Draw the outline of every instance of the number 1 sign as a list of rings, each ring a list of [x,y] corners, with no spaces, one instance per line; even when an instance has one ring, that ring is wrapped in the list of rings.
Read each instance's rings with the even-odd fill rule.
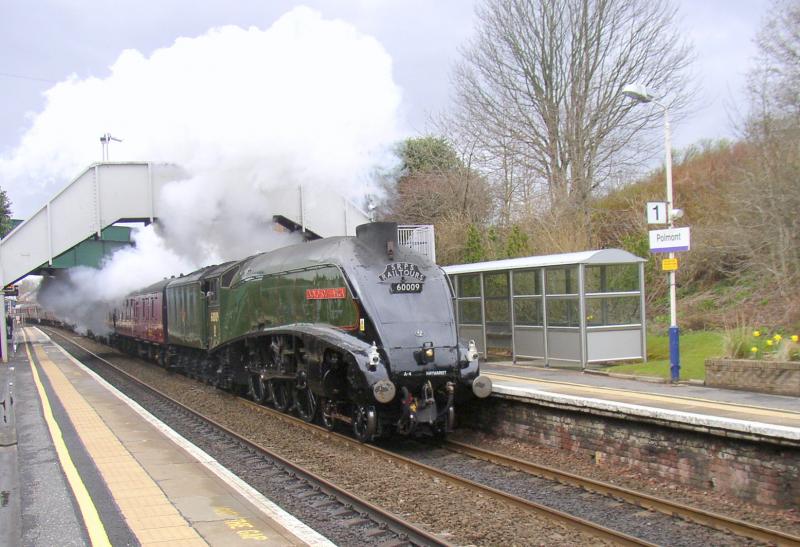
[[[667,224],[667,202],[647,202],[646,208],[647,220],[648,224]]]

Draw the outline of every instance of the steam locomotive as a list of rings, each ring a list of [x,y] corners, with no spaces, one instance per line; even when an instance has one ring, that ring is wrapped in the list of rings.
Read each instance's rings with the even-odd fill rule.
[[[355,436],[364,443],[392,433],[407,435],[417,432],[443,436],[454,427],[456,402],[490,395],[491,381],[479,373],[478,353],[472,340],[466,346],[458,342],[449,282],[443,271],[427,258],[397,244],[397,225],[392,223],[374,223],[357,226],[356,237],[335,237],[294,245],[241,260],[207,267],[187,275],[162,281],[128,295],[110,316],[113,345],[217,386],[243,394],[308,421],[316,419],[332,430],[337,421],[350,424]]]

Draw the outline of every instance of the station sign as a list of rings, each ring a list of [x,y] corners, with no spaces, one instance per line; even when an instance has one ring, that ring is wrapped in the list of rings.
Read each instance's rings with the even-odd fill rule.
[[[19,295],[19,290],[18,285],[7,285],[9,286],[5,286],[3,290],[4,296],[11,297],[15,297]]]
[[[667,202],[647,202],[646,207],[647,224],[667,224]]]
[[[690,250],[690,227],[683,227],[681,228],[673,228],[649,231],[650,252],[654,253],[666,253]]]

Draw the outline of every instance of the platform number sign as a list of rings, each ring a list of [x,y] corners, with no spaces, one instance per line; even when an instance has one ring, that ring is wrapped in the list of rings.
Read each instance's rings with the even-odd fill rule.
[[[648,224],[667,224],[667,202],[648,202],[646,207]]]

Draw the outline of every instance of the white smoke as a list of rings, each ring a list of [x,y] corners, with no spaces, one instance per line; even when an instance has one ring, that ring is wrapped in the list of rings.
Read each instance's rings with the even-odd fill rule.
[[[317,12],[302,6],[287,13],[266,30],[230,26],[216,28],[197,38],[178,38],[171,47],[157,50],[148,57],[133,49],[122,52],[106,78],[69,79],[46,91],[46,109],[36,115],[18,147],[0,160],[0,174],[17,207],[25,204],[26,190],[37,193],[39,203],[88,164],[101,158],[99,136],[109,131],[124,142],[110,144],[111,160],[146,160],[175,162],[195,173],[233,171],[257,185],[323,181],[350,197],[369,181],[370,167],[385,159],[386,144],[398,138],[397,115],[401,92],[393,80],[391,58],[375,39],[362,34],[345,21],[326,20]]]
[[[74,280],[68,306],[74,307],[74,298],[113,300],[138,287],[204,265],[274,248],[292,242],[279,237],[270,224],[268,190],[296,184],[321,192],[332,191],[354,200],[377,191],[372,174],[393,164],[392,145],[402,136],[397,124],[401,93],[393,80],[391,58],[374,38],[364,35],[346,21],[325,19],[316,11],[301,6],[285,14],[266,30],[229,26],[216,28],[197,38],[180,38],[170,47],[157,50],[148,57],[135,50],[125,50],[111,67],[108,78],[71,78],[48,90],[45,110],[35,116],[17,148],[0,160],[0,177],[17,206],[34,196],[48,196],[100,155],[99,136],[108,132],[124,141],[110,143],[110,160],[145,160],[178,163],[192,175],[189,179],[170,184],[162,194],[160,226],[138,230],[135,250],[118,251],[101,270],[81,269],[71,273]]]

